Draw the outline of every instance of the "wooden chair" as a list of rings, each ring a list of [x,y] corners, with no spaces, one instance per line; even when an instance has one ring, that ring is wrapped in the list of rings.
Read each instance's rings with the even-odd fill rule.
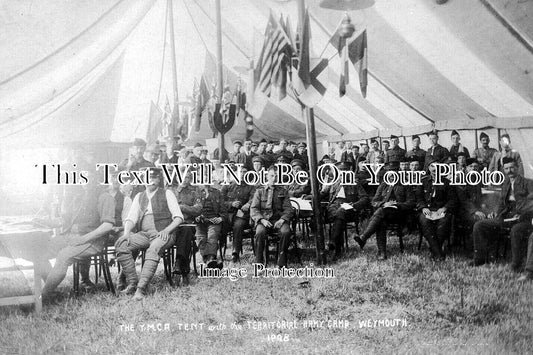
[[[106,246],[100,253],[91,257],[90,266],[95,266],[95,284],[99,283],[98,282],[98,276],[100,272],[103,274],[107,289],[114,295],[115,291],[109,267],[108,256],[109,252]],[[78,296],[79,294],[79,276],[80,266],[78,261],[73,262],[73,290],[75,295]]]

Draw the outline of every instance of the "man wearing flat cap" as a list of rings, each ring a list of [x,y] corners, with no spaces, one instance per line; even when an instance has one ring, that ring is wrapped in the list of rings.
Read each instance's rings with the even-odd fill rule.
[[[406,152],[406,157],[412,160],[414,159],[418,161],[419,162],[419,166],[420,168],[424,167],[424,163],[426,154],[426,151],[421,148],[420,147],[421,140],[419,136],[417,135],[413,135],[412,138],[412,149]]]
[[[472,265],[477,266],[486,263],[488,260],[487,256],[490,244],[499,239],[503,239],[504,235],[501,230],[506,227],[510,227],[512,258],[512,262],[511,266],[513,270],[519,272],[522,267],[522,260],[526,249],[528,235],[533,231],[533,227],[531,221],[533,217],[533,181],[525,178],[518,172],[518,167],[516,161],[510,157],[506,157],[502,160],[504,172],[506,177],[503,183],[500,201],[497,211],[489,214],[488,218],[477,222],[473,227],[474,249],[474,258]]]
[[[328,246],[330,253],[334,253],[333,257],[338,259],[341,255],[341,250],[343,247],[343,233],[347,222],[357,222],[359,213],[363,209],[368,206],[370,200],[366,191],[360,184],[341,184],[341,179],[338,179],[333,185],[329,186],[329,189],[323,190],[322,195],[328,194],[328,196],[321,196],[327,198],[328,202],[327,209],[328,215],[328,219],[332,224],[332,231],[330,240]],[[339,170],[349,170],[350,166],[345,163],[341,162],[336,164]]]
[[[202,144],[198,143],[196,143],[193,148],[193,153],[189,158],[191,164],[201,164],[202,162],[201,153],[203,148]]]
[[[428,135],[431,145],[428,149],[426,153],[424,164],[424,170],[428,171],[427,170],[430,162],[444,163],[449,156],[450,155],[449,151],[438,143],[439,138],[437,132],[438,131],[430,131]]]
[[[175,195],[173,192],[164,188],[162,170],[158,168],[149,168],[150,182],[145,191],[136,195],[124,224],[124,235],[115,242],[115,249],[118,260],[126,277],[127,287],[120,293],[128,295],[135,293],[134,299],[144,299],[147,288],[155,273],[163,252],[175,243],[175,236],[174,232],[182,222],[184,218]],[[133,256],[141,250],[145,250],[145,261],[141,271],[140,279],[138,278]]]
[[[479,141],[480,139],[481,146],[473,151],[472,157],[476,158],[480,165],[480,171],[484,168],[488,168],[492,159],[492,158],[497,151],[495,148],[489,147],[490,139],[486,133],[482,132],[479,136]]]
[[[304,168],[302,169],[306,170],[307,169],[308,157],[306,149],[307,148],[306,143],[302,142],[300,142],[297,147],[297,150],[295,154],[294,155],[293,159],[297,159],[302,161],[304,164]]]
[[[460,135],[456,130],[452,130],[451,135],[452,145],[449,150],[451,156],[456,158],[458,153],[463,153],[466,158],[470,158],[470,154],[467,148],[463,146],[460,142]]]
[[[146,143],[143,139],[135,138],[131,148],[129,150],[129,154],[128,158],[123,160],[119,165],[119,170],[138,171],[146,169],[150,167],[154,167],[154,164],[144,158],[144,153],[146,149]],[[141,185],[137,185],[133,187],[132,194],[133,199],[137,193],[145,190],[145,187]]]
[[[384,159],[385,157],[385,163],[399,162],[405,157],[406,153],[406,151],[399,146],[399,139],[396,135],[391,135],[391,139],[392,145],[391,149],[385,151]]]

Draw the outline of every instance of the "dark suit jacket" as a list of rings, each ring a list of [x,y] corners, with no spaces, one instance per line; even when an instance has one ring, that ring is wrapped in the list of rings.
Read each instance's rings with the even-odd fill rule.
[[[373,207],[377,208],[381,207],[384,203],[389,201],[394,192],[394,198],[397,203],[398,208],[403,211],[413,210],[416,205],[416,199],[414,191],[410,186],[403,185],[399,183],[393,186],[391,186],[383,182],[380,185],[372,201]]]
[[[421,211],[424,208],[428,208],[431,210],[436,210],[445,207],[449,213],[453,213],[457,205],[457,198],[454,186],[450,186],[450,181],[444,178],[442,179],[443,185],[434,185],[431,175],[429,175],[422,179],[422,186],[418,186],[417,193],[417,210]]]
[[[514,194],[516,202],[516,212],[521,216],[521,220],[530,219],[533,215],[533,180],[527,179],[520,175],[517,175],[514,184]],[[503,218],[509,211],[510,213],[508,200],[511,190],[511,184],[510,180],[507,176],[502,186],[502,193],[500,199],[500,203],[497,212],[497,218]]]

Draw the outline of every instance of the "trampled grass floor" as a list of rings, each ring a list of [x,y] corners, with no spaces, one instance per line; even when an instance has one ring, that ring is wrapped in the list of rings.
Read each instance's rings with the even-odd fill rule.
[[[164,278],[161,265],[148,297],[144,301],[136,302],[124,297],[117,298],[104,290],[74,298],[69,295],[71,276],[67,277],[60,288],[65,296],[57,304],[46,305],[41,315],[34,314],[29,307],[0,307],[0,354],[16,354],[99,353],[103,354],[210,353],[394,353],[425,354],[429,353],[522,354],[531,353],[533,346],[533,283],[516,284],[517,275],[508,270],[505,262],[474,268],[466,266],[468,261],[464,256],[451,256],[441,263],[431,261],[425,246],[421,252],[416,250],[417,237],[409,236],[404,255],[398,252],[395,238],[389,242],[389,260],[377,262],[373,243],[362,252],[352,245],[348,256],[333,264],[335,279],[311,279],[307,287],[300,285],[300,279],[254,279],[250,277],[233,282],[229,280],[193,280],[190,287],[170,287]],[[296,329],[279,329],[284,325],[274,323],[274,329],[258,329],[263,322],[294,322]],[[17,287],[17,282],[3,277],[0,281],[3,289]],[[305,321],[324,322],[311,327],[304,327]],[[249,266],[252,255],[237,266]],[[185,330],[185,324],[195,329]]]

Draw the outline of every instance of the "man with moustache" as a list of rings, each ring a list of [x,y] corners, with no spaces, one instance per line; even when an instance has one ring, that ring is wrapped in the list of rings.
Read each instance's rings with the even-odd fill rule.
[[[480,171],[484,168],[488,168],[494,154],[498,152],[495,148],[489,147],[490,139],[486,133],[482,132],[479,137],[481,144],[480,148],[475,149],[472,156],[477,159],[480,165]]]
[[[504,173],[506,177],[503,183],[500,201],[497,212],[490,213],[487,219],[476,222],[473,228],[474,248],[474,259],[471,265],[478,266],[486,263],[488,250],[490,245],[499,238],[504,238],[501,232],[503,227],[510,227],[512,258],[511,268],[517,272],[521,270],[523,256],[526,249],[527,242],[527,237],[533,230],[531,222],[533,215],[533,181],[525,178],[518,173],[517,161],[509,157],[504,157],[502,161]]]
[[[155,273],[164,250],[172,246],[175,242],[175,236],[174,232],[183,221],[183,216],[175,195],[172,191],[163,188],[163,181],[162,170],[158,168],[149,168],[150,180],[151,184],[147,186],[146,190],[135,196],[127,218],[124,222],[124,235],[115,242],[115,249],[117,256],[117,260],[120,264],[126,278],[127,286],[120,294],[129,295],[135,293],[133,299],[138,300],[144,298],[149,284]],[[145,261],[138,279],[133,256],[141,250],[145,250]],[[137,232],[133,233],[134,228]]]

